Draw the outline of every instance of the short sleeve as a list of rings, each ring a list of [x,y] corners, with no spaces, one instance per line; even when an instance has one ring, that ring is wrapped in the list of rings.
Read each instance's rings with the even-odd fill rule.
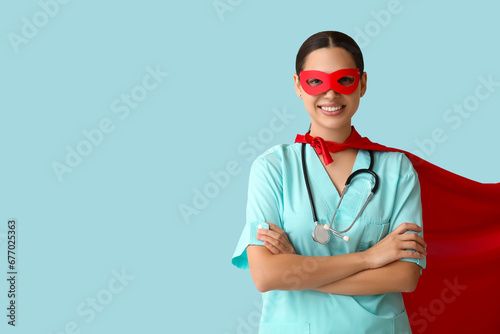
[[[249,269],[247,254],[246,249],[248,245],[264,245],[264,243],[256,238],[257,230],[261,224],[262,228],[269,229],[268,221],[281,227],[282,197],[282,179],[279,160],[273,155],[268,155],[259,157],[254,161],[251,167],[249,179],[248,194],[246,213],[246,222],[232,258],[232,264],[239,268],[247,270]]]
[[[423,228],[422,211],[420,185],[417,172],[414,169],[411,163],[407,157],[403,155],[401,163],[400,175],[398,182],[391,219],[390,231],[392,231],[402,223],[407,222],[416,224]],[[426,259],[425,257],[421,259],[408,258],[400,259],[402,260],[417,263],[423,270],[426,266]],[[423,236],[423,231],[416,234]]]

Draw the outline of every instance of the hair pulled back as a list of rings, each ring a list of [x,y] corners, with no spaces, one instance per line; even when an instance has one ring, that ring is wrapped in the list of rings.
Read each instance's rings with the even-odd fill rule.
[[[344,49],[349,52],[352,56],[356,65],[360,70],[360,76],[364,71],[364,64],[361,50],[356,42],[352,38],[345,34],[337,31],[322,31],[324,32],[319,32],[309,37],[301,46],[297,54],[296,61],[296,73],[298,76],[303,69],[307,55],[318,49],[332,47],[339,47]]]

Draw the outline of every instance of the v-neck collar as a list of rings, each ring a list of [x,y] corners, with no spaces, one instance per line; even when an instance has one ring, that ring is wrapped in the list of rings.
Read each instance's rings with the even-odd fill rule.
[[[339,200],[340,196],[335,186],[329,176],[319,157],[310,145],[306,145],[306,166],[309,180],[313,189],[312,191],[318,193],[324,200],[331,214],[333,214],[335,207]],[[370,163],[369,151],[359,149],[353,167],[352,172],[353,172],[359,169],[368,168]]]

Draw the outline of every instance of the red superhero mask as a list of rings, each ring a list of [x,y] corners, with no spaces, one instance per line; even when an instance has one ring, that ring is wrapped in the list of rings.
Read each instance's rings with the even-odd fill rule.
[[[359,83],[359,69],[354,69],[351,68],[347,69],[343,69],[327,74],[327,73],[315,70],[303,71],[300,72],[300,83],[305,92],[310,95],[317,95],[331,89],[341,94],[349,95],[355,91]]]

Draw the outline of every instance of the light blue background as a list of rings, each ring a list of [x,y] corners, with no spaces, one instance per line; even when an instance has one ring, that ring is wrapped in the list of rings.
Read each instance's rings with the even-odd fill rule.
[[[254,287],[249,273],[231,266],[230,259],[244,223],[248,174],[251,160],[249,137],[263,138],[257,154],[276,144],[293,142],[296,134],[307,131],[309,119],[292,86],[296,52],[306,38],[321,30],[340,30],[354,37],[363,47],[369,88],[353,122],[359,132],[374,141],[412,151],[420,150],[423,158],[459,174],[483,182],[499,182],[498,165],[500,86],[481,102],[460,125],[442,119],[448,109],[473,97],[481,76],[500,83],[499,4],[486,1],[457,5],[456,1],[400,0],[397,14],[381,15],[393,1],[291,1],[284,2],[220,0],[231,9],[219,14],[211,1],[71,1],[63,5],[34,36],[15,50],[8,37],[10,33],[21,35],[25,17],[31,21],[42,10],[39,2],[32,0],[0,4],[1,108],[0,128],[2,165],[0,205],[0,277],[6,277],[6,230],[8,217],[18,219],[18,315],[16,328],[6,325],[7,281],[0,279],[1,333],[64,333],[66,324],[74,322],[82,333],[257,333],[260,295]],[[81,132],[97,128],[102,119],[110,119],[114,127],[71,173],[63,174],[61,183],[52,167],[53,162],[65,163],[67,145],[74,149],[85,137]],[[112,108],[112,102],[141,85],[148,67],[170,73],[124,120]],[[207,187],[214,191],[202,209],[185,220],[180,212],[181,205],[192,206],[196,191]],[[100,298],[108,304],[91,319],[78,313],[77,308],[89,298]],[[211,187],[211,173],[220,172],[233,160],[239,169],[217,189]],[[133,276],[120,293],[108,293],[114,270]],[[427,155],[418,147],[439,127],[447,140],[427,147]],[[269,132],[270,123],[277,112],[291,115],[280,131]],[[362,39],[359,29],[370,38]]]

